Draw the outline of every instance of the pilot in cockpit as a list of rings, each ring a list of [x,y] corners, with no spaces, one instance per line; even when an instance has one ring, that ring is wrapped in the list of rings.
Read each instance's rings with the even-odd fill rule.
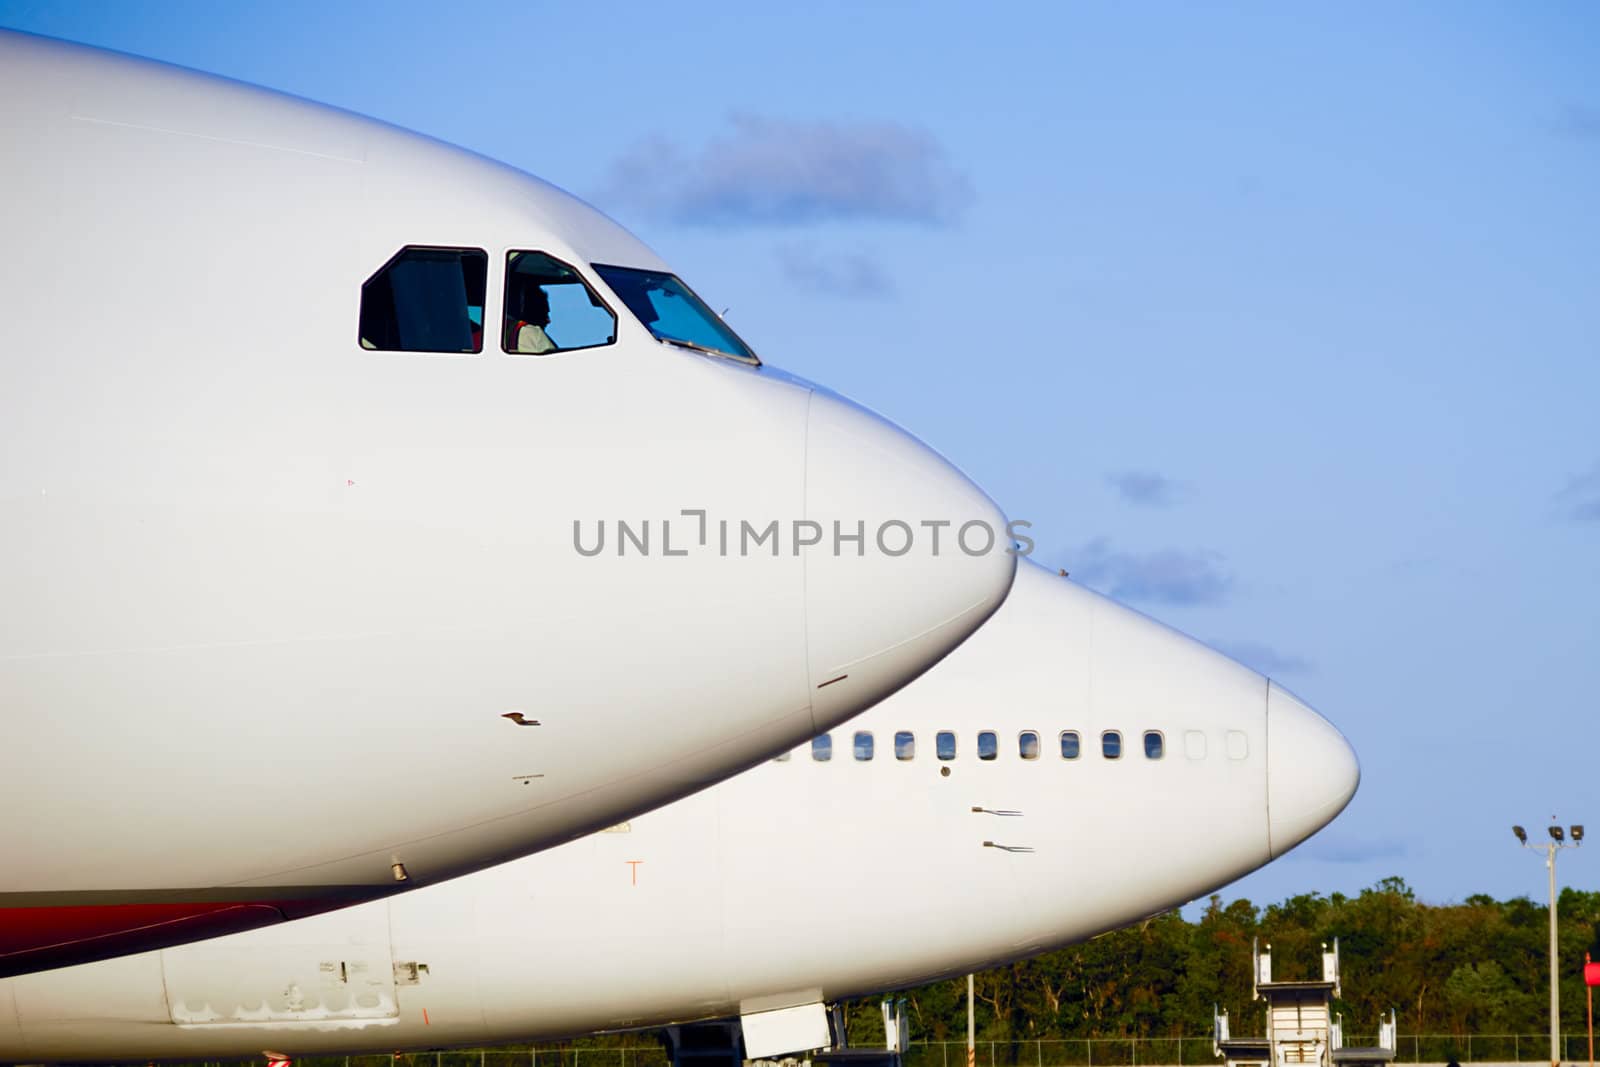
[[[543,289],[533,279],[525,279],[514,295],[514,303],[508,306],[506,320],[505,347],[508,352],[535,354],[552,352],[558,347],[544,332],[550,321],[549,299]]]

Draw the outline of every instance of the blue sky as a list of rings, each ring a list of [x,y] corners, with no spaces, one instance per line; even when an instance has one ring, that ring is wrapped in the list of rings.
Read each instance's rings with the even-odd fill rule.
[[[1036,533],[1038,558],[1270,671],[1337,722],[1360,751],[1365,781],[1347,814],[1310,844],[1230,890],[1263,901],[1310,890],[1351,892],[1398,873],[1430,900],[1543,892],[1543,871],[1511,838],[1510,823],[1600,821],[1600,9],[1580,2],[1293,5],[606,4],[53,3],[0,0],[0,25],[121,49],[278,88],[405,125],[513,163],[590,199],[650,242],[767,359],[870,404],[940,448]],[[1563,884],[1600,885],[1600,841],[1562,857]]]

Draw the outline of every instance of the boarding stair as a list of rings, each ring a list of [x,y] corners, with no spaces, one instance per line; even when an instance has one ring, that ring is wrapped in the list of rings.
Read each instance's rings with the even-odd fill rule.
[[[1271,947],[1252,943],[1254,999],[1266,1002],[1266,1034],[1262,1037],[1232,1037],[1227,1013],[1214,1011],[1214,1054],[1225,1058],[1227,1067],[1386,1067],[1394,1062],[1397,1042],[1394,1012],[1381,1024],[1379,1046],[1366,1048],[1346,1048],[1343,1044],[1342,1017],[1335,1017],[1331,1010],[1332,1000],[1341,995],[1338,940],[1334,941],[1331,951],[1325,943],[1322,948],[1322,976],[1319,980],[1277,981],[1272,976]]]

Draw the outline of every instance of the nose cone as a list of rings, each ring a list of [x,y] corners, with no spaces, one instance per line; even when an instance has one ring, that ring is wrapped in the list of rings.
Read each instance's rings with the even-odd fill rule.
[[[1344,809],[1356,791],[1361,776],[1357,757],[1346,739],[1331,723],[1286,690],[1269,681],[1267,701],[1267,773],[1270,854],[1275,859],[1322,828]]]
[[[1005,601],[1017,565],[1004,514],[981,490],[933,450],[876,414],[819,389],[811,399],[808,415],[805,512],[815,543],[805,547],[808,656],[814,723],[819,733],[868,707],[915,678],[976,630]]]

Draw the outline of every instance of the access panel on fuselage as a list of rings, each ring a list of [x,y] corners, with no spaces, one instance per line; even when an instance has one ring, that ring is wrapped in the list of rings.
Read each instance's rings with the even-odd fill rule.
[[[384,906],[353,908],[305,919],[261,938],[252,933],[162,952],[162,970],[171,1021],[184,1027],[262,1022],[314,1022],[391,1019],[398,1016],[388,914]],[[297,931],[294,937],[284,936],[289,928]]]

